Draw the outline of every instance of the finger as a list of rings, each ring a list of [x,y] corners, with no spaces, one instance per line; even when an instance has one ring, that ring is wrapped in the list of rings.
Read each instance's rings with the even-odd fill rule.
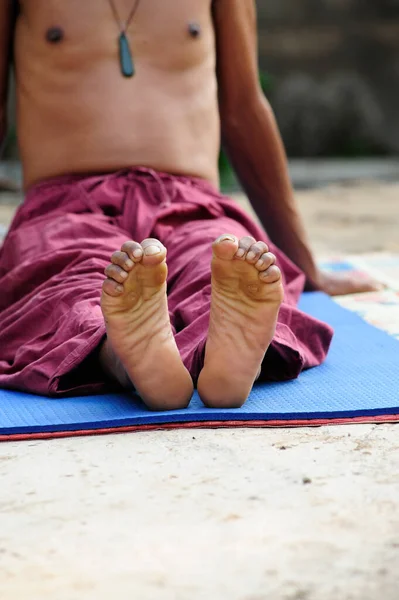
[[[381,291],[387,288],[387,286],[381,282],[372,279],[369,279],[365,280],[359,280],[355,282],[354,283],[358,289],[362,288],[362,291],[366,292],[370,292]]]

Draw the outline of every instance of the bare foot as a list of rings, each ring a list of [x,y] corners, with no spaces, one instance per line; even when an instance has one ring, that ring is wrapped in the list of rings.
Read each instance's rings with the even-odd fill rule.
[[[105,368],[124,385],[131,381],[134,387],[148,407],[154,410],[168,410],[187,407],[193,391],[192,379],[182,362],[170,325],[166,291],[167,268],[166,263],[166,248],[156,239],[146,239],[141,244],[131,241],[125,243],[120,251],[114,253],[111,258],[111,264],[104,270],[107,277],[103,284],[101,304],[107,331],[107,341],[100,355]]]
[[[274,335],[280,305],[283,299],[283,289],[280,269],[274,264],[275,259],[264,242],[257,242],[252,238],[247,237],[240,240],[231,235],[223,235],[213,243],[211,310],[209,332],[206,346],[204,366],[198,381],[198,392],[203,402],[209,407],[239,407],[245,402],[260,371],[262,361]]]

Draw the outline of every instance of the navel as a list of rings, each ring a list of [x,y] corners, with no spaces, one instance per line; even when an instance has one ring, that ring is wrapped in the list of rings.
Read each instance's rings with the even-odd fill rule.
[[[46,40],[50,43],[58,43],[62,41],[64,37],[64,32],[62,28],[60,27],[54,26],[56,27],[50,27],[46,32],[45,36]]]

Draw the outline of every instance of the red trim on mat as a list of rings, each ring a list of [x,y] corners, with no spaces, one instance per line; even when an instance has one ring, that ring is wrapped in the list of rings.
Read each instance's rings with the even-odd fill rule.
[[[281,420],[272,420],[264,421],[260,420],[252,421],[213,421],[195,422],[152,424],[98,429],[54,432],[30,433],[22,434],[0,435],[0,442],[9,441],[36,440],[41,440],[84,436],[88,435],[92,436],[97,435],[146,431],[181,429],[235,428],[295,427],[314,427],[328,425],[360,424],[371,423],[395,423],[399,422],[399,414],[389,415],[364,416],[349,418],[323,419]]]

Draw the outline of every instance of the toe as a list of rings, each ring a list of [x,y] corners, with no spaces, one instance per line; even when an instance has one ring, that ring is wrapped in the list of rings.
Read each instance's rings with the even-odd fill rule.
[[[269,252],[265,252],[267,253],[262,254],[258,260],[255,264],[255,268],[259,271],[261,272],[266,270],[267,269],[271,266],[275,264],[276,259],[275,255]]]
[[[239,241],[239,247],[236,253],[235,258],[242,259],[240,260],[245,260],[246,255],[251,246],[256,242],[255,238],[254,238],[250,236],[242,237]]]
[[[140,261],[143,256],[143,250],[141,246],[138,242],[132,241],[126,241],[123,245],[121,249],[122,253],[126,253],[131,260],[135,263]]]
[[[107,278],[103,283],[103,284],[102,288],[104,293],[110,296],[116,297],[121,296],[124,291],[124,287],[111,278]]]
[[[104,272],[107,277],[114,280],[118,283],[124,283],[128,276],[128,273],[122,269],[122,268],[117,265],[113,264],[109,264],[106,268]]]
[[[140,243],[144,253],[143,260],[143,265],[149,266],[158,264],[164,260],[166,255],[166,249],[160,241],[156,239],[152,238],[148,238],[144,240]]]
[[[134,266],[134,262],[130,259],[128,254],[126,252],[118,251],[113,253],[111,257],[111,262],[116,265],[117,265],[123,269],[124,271],[129,272]]]
[[[226,260],[232,260],[236,253],[238,248],[238,240],[235,235],[229,234],[224,234],[215,240],[212,246],[214,255],[218,258]]]
[[[246,261],[250,263],[250,264],[254,264],[259,260],[262,255],[268,252],[268,248],[267,244],[261,241],[258,241],[251,246],[246,256]]]
[[[273,265],[264,271],[259,273],[259,277],[263,282],[268,283],[275,283],[281,279],[281,272],[279,268],[275,265]]]

